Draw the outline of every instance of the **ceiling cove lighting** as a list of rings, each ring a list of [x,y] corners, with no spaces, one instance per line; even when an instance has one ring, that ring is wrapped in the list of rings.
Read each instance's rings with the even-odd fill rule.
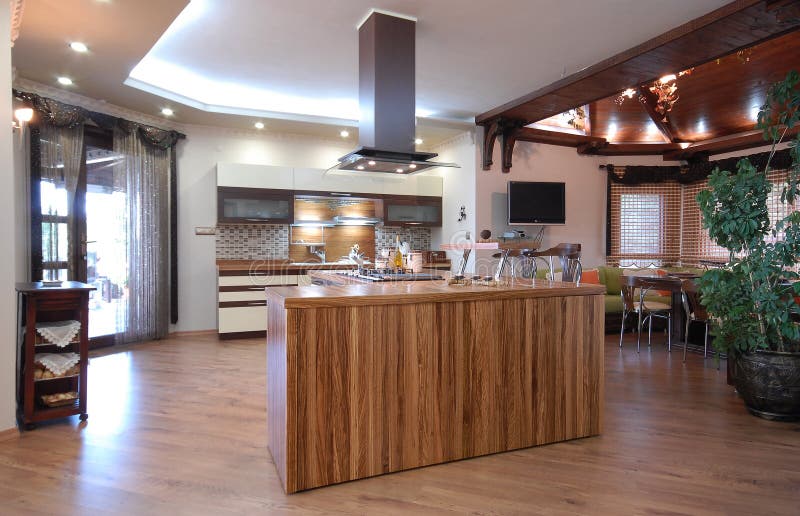
[[[71,78],[64,76],[62,76],[57,78],[57,82],[62,85],[67,86],[73,85],[73,82]]]
[[[70,48],[74,51],[80,53],[84,53],[88,52],[88,47],[85,43],[77,41],[75,41],[70,43]]]
[[[264,123],[259,121],[260,122],[255,122],[254,127],[259,130],[264,129],[265,125]]]
[[[347,138],[350,136],[349,131],[345,130],[343,130],[339,133],[342,138]]]
[[[170,108],[162,108],[161,113],[162,115],[166,116],[170,116],[174,115],[174,111]]]

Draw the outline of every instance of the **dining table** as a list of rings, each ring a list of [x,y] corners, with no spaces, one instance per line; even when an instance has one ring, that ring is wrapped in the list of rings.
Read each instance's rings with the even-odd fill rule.
[[[664,275],[642,275],[624,276],[625,284],[639,289],[641,302],[647,293],[653,291],[669,292],[671,298],[672,316],[672,337],[679,342],[685,342],[685,319],[686,315],[683,310],[681,284],[683,280],[699,278],[699,274],[692,272],[675,272]]]

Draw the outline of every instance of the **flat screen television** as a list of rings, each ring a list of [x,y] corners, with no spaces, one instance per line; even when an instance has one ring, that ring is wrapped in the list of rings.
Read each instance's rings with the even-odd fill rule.
[[[526,225],[565,224],[565,182],[530,182],[508,181],[508,225]]]

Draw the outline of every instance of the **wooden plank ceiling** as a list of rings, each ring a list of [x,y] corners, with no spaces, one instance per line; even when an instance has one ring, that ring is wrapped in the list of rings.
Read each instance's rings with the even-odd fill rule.
[[[757,113],[770,85],[784,78],[789,70],[800,70],[800,0],[762,1],[735,1],[720,9],[580,72],[476,117],[476,123],[485,127],[484,168],[489,169],[494,138],[501,138],[504,172],[510,168],[514,142],[520,140],[576,147],[580,153],[611,155],[664,155],[665,159],[686,159],[757,146],[763,142],[754,132]],[[691,69],[691,73],[676,78],[678,99],[666,117],[654,111],[655,97],[648,89],[659,77]],[[579,132],[565,124],[568,117],[557,115],[583,105],[586,116],[585,130]],[[619,104],[615,100],[628,87],[637,92]]]

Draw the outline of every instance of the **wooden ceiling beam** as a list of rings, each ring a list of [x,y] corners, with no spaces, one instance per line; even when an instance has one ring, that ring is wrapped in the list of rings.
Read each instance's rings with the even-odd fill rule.
[[[596,145],[601,145],[606,143],[605,138],[588,136],[577,134],[524,127],[518,130],[516,137],[517,141],[522,141],[547,144],[560,146],[577,147],[583,144],[592,143]]]
[[[633,85],[649,83],[664,75],[697,66],[786,33],[800,27],[800,19],[785,15],[793,10],[798,0],[794,0],[788,5],[774,6],[770,11],[765,0],[737,0],[648,41],[526,95],[477,116],[475,122],[481,126],[499,117],[531,123],[613,95]]]
[[[662,155],[666,152],[676,151],[681,149],[680,145],[676,143],[620,143],[616,144],[610,143],[597,149],[596,155],[609,156],[625,156],[648,155]]]
[[[743,134],[735,135],[731,137],[696,143],[684,148],[663,153],[663,160],[668,161],[689,160],[699,155],[703,155],[707,156],[748,149],[769,145],[772,143],[764,140],[762,131],[753,131]],[[784,138],[787,139],[797,135],[800,130],[800,125],[792,130],[787,132]]]

